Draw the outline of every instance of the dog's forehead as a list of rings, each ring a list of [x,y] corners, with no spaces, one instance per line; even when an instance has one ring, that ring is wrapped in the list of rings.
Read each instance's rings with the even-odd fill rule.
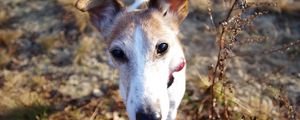
[[[144,11],[124,12],[116,18],[116,20],[112,27],[110,36],[109,37],[108,41],[109,45],[113,40],[132,40],[129,38],[132,38],[137,26],[140,26],[145,36],[160,36],[154,34],[162,34],[162,32],[163,32],[161,28],[163,24],[163,22],[162,17],[158,16],[160,15],[158,12],[147,10]]]

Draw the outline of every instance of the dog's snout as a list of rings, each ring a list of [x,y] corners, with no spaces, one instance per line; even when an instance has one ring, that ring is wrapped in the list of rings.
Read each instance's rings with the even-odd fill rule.
[[[150,112],[138,111],[136,114],[136,119],[139,120],[161,120],[161,113],[159,112]]]

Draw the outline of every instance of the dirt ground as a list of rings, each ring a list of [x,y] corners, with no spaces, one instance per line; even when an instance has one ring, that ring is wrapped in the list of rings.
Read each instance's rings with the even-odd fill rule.
[[[0,120],[31,120],[35,119],[52,120],[101,120],[112,119],[117,120],[128,119],[118,91],[118,72],[108,62],[103,42],[99,33],[90,25],[87,15],[74,8],[74,1],[70,0],[0,0]],[[281,50],[286,44],[300,41],[300,6],[298,1],[284,0],[277,7],[267,8],[269,12],[253,20],[253,26],[240,36],[240,40],[255,36],[265,36],[263,40],[259,40],[235,46],[230,53],[231,58],[227,59],[226,70],[226,78],[231,89],[229,100],[234,104],[230,108],[232,119],[272,119],[276,120],[287,119],[294,115],[296,120],[300,118],[300,43]],[[191,120],[198,119],[207,119],[208,110],[205,105],[208,94],[207,90],[211,84],[208,77],[208,67],[216,65],[218,50],[216,39],[217,34],[210,19],[206,7],[210,5],[203,0],[191,0],[191,7],[189,15],[181,28],[180,38],[184,49],[187,61],[187,90],[178,112],[178,120],[185,119]],[[222,9],[229,5],[216,1],[212,5],[215,23],[220,23],[226,14],[226,10]],[[257,9],[246,10],[246,16],[254,13]]]

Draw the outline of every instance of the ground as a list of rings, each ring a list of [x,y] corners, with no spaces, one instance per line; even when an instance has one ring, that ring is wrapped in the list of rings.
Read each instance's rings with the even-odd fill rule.
[[[78,120],[93,119],[97,120],[114,119],[127,119],[125,108],[121,100],[118,89],[118,71],[109,65],[103,42],[99,33],[90,25],[87,15],[74,8],[74,0],[7,0],[0,3],[0,120],[30,120],[34,119],[67,120]],[[228,98],[233,105],[229,107],[233,119],[240,119],[246,115],[245,119],[287,119],[294,115],[299,119],[300,108],[300,49],[299,45],[300,35],[300,9],[299,2],[291,0],[290,8],[285,3],[269,9],[267,13],[254,19],[251,28],[241,35],[240,40],[249,37],[249,43],[245,43],[234,46],[226,63],[226,79],[231,90]],[[181,28],[180,38],[184,49],[187,61],[187,90],[178,112],[178,119],[205,119],[208,115],[206,104],[209,94],[208,89],[210,85],[209,76],[209,66],[214,66],[217,60],[218,46],[216,41],[217,33],[211,21],[206,7],[210,5],[203,0],[191,0],[191,6],[190,13]],[[225,7],[229,5],[216,2],[212,3],[214,23],[220,23],[226,14],[226,10],[216,9],[221,6]],[[254,36],[264,36],[262,40],[250,40]],[[246,15],[252,14],[258,9],[250,9]],[[296,45],[284,47],[292,43]]]

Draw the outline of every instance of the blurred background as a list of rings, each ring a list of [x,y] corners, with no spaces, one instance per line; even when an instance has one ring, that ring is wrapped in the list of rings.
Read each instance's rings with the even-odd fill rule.
[[[7,120],[124,120],[128,119],[118,91],[118,71],[108,64],[108,59],[105,52],[105,46],[99,33],[90,24],[87,14],[79,11],[74,6],[75,0],[0,0],[0,120]],[[222,114],[225,102],[229,113],[231,119],[256,119],[263,120],[272,119],[276,120],[289,119],[299,119],[300,113],[300,1],[296,0],[239,0],[239,4],[234,10],[236,14],[243,13],[239,17],[246,19],[254,14],[253,19],[249,19],[249,26],[240,26],[241,30],[230,52],[230,56],[226,61],[226,70],[225,75],[227,92],[226,97],[226,103],[217,93],[216,97],[217,101],[216,112]],[[190,13],[181,28],[180,38],[184,49],[187,61],[187,90],[178,112],[178,120],[185,119],[190,120],[207,119],[210,109],[207,105],[210,98],[209,88],[211,84],[209,80],[210,69],[216,64],[218,52],[218,45],[216,39],[218,35],[218,25],[226,18],[227,12],[234,0],[190,0]],[[255,6],[245,9],[241,9],[249,4]],[[133,0],[125,0],[128,6]],[[227,32],[229,39],[232,32]],[[264,13],[261,15],[254,15],[256,13]],[[210,19],[210,12],[213,19]],[[235,19],[234,15],[230,18]],[[223,83],[220,87],[224,87]]]

